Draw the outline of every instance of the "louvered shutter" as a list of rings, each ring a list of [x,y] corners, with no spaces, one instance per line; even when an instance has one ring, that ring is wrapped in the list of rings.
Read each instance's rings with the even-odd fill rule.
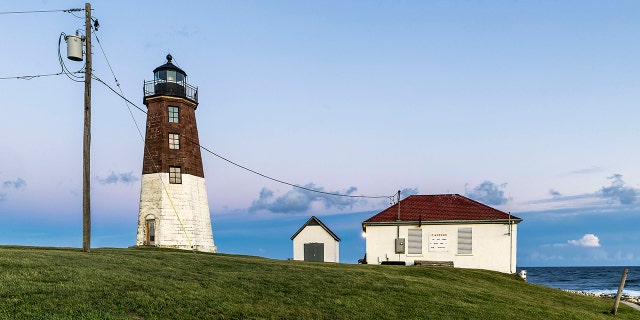
[[[472,254],[472,228],[470,227],[466,227],[462,228],[458,228],[458,254]]]
[[[421,254],[422,252],[422,229],[409,229],[408,232],[408,254]]]

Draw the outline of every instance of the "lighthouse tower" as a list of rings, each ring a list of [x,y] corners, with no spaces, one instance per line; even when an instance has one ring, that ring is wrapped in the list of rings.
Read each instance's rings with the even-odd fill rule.
[[[211,252],[218,251],[214,244],[195,114],[198,103],[197,89],[186,82],[186,73],[172,63],[172,55],[167,55],[167,63],[153,70],[154,80],[144,82],[144,103],[147,107],[146,133],[142,174],[140,204],[136,246],[152,246]]]

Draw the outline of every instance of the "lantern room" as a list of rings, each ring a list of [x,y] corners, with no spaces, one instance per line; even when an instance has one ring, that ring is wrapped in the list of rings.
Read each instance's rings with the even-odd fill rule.
[[[197,88],[190,85],[186,82],[187,75],[184,71],[172,63],[172,57],[170,54],[166,56],[167,62],[153,70],[154,76],[154,80],[150,81],[145,81],[144,88],[145,97],[151,96],[162,95],[184,97],[197,103]]]

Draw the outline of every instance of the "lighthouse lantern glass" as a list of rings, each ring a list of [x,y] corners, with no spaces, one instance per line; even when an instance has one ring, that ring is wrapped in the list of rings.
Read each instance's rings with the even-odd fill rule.
[[[175,83],[176,81],[176,71],[172,70],[168,70],[167,73],[167,82]]]

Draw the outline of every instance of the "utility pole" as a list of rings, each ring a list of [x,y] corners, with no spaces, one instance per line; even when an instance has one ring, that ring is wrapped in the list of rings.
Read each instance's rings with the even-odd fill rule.
[[[85,51],[86,49],[85,80],[84,107],[84,128],[83,151],[83,252],[90,252],[91,223],[90,204],[90,153],[91,131],[91,80],[92,68],[91,37],[91,8],[90,3],[85,3],[85,11],[86,15],[85,22]]]

